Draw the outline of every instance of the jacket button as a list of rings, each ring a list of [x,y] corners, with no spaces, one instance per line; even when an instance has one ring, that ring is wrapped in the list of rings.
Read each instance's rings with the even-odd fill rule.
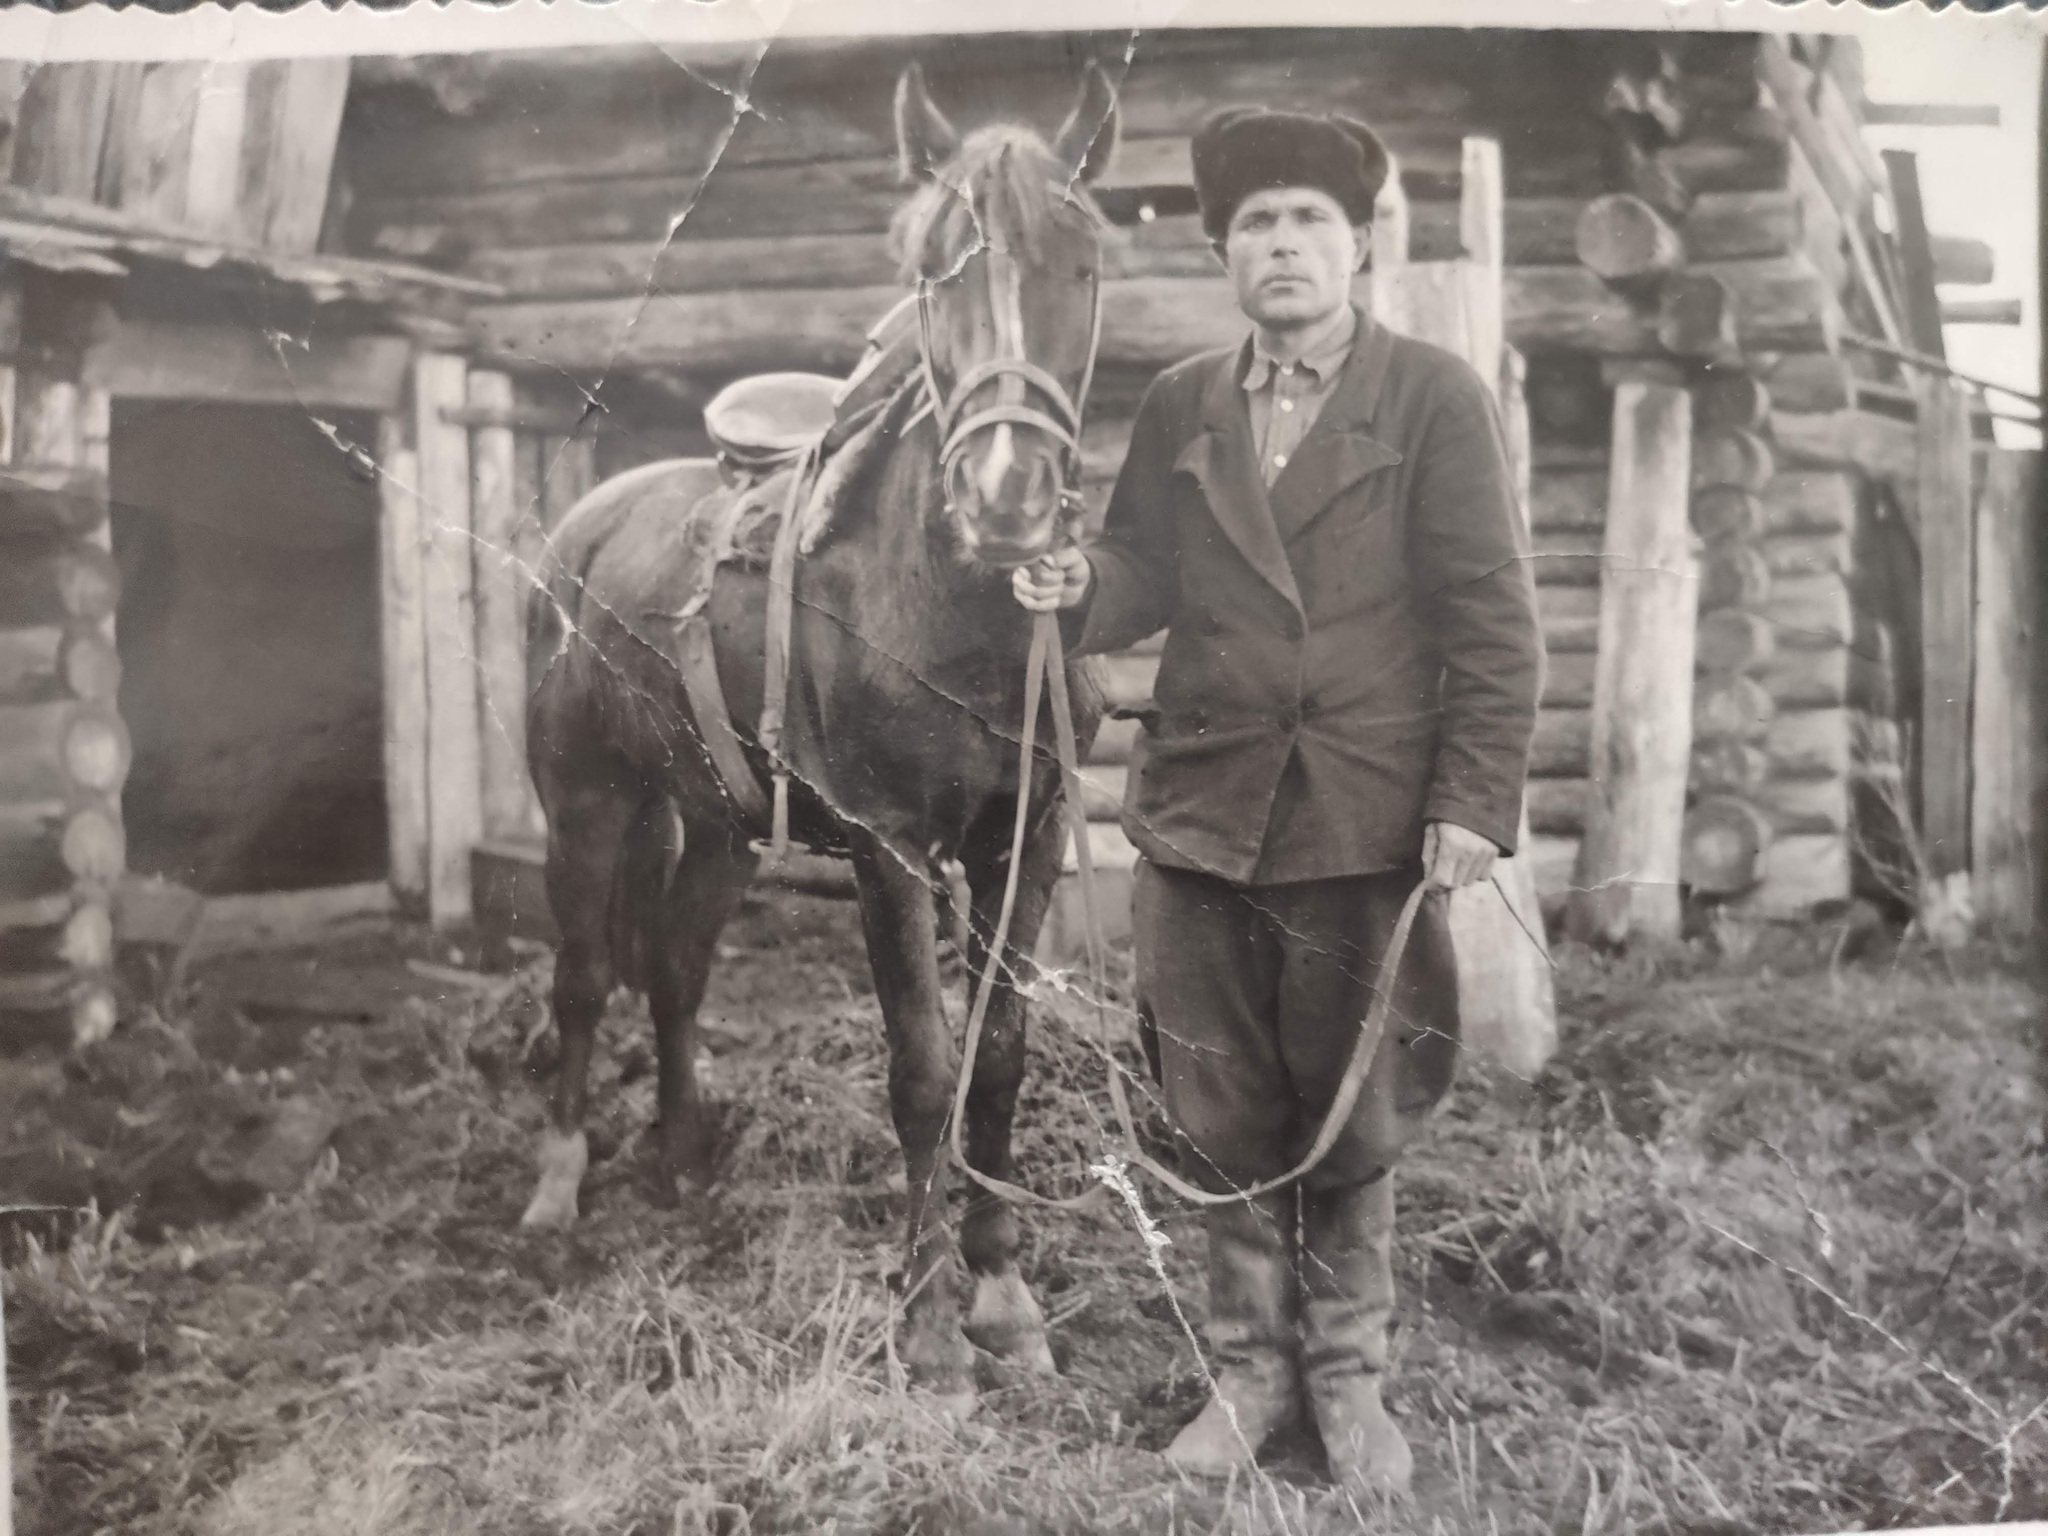
[[[1277,724],[1283,732],[1293,732],[1298,728],[1302,720],[1301,710],[1293,709],[1282,710],[1278,717]]]
[[[1316,701],[1312,699],[1303,701],[1299,709],[1299,718],[1304,722],[1315,718],[1319,711],[1319,707]]]

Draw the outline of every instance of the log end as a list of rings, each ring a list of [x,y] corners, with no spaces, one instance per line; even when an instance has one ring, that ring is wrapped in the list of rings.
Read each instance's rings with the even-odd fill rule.
[[[1681,883],[1699,895],[1722,897],[1737,895],[1754,887],[1760,878],[1762,854],[1769,848],[1773,836],[1769,818],[1747,799],[1736,795],[1713,795],[1702,800],[1686,815],[1681,853]]]

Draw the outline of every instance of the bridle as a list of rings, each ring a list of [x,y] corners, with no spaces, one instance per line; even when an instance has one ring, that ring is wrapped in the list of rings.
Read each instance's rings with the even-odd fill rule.
[[[1103,303],[1099,273],[1091,276],[1090,333],[1079,391],[1071,397],[1058,378],[1026,356],[1021,315],[1021,282],[1015,257],[991,243],[984,251],[995,308],[996,354],[962,374],[950,392],[940,390],[935,365],[931,309],[932,279],[920,275],[915,296],[919,320],[920,363],[926,399],[940,437],[939,464],[941,495],[948,512],[953,512],[954,470],[974,434],[1004,424],[1027,426],[1046,435],[1062,447],[1061,505],[1069,513],[1080,509],[1081,439],[1082,418],[1100,344]],[[993,381],[997,386],[997,400],[974,411],[966,409],[974,394]],[[1044,403],[1032,404],[1033,391]]]

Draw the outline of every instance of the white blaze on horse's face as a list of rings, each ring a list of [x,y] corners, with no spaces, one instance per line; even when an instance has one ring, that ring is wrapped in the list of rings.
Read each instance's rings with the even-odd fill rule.
[[[1114,93],[1102,71],[1092,67],[1073,115],[1053,146],[1016,127],[983,129],[961,143],[932,106],[914,65],[898,87],[898,140],[906,167],[929,181],[905,214],[906,258],[919,284],[924,359],[940,437],[942,488],[959,546],[972,561],[999,567],[1025,563],[1050,551],[1077,504],[1079,420],[1099,331],[1102,217],[1076,185],[1098,175],[1115,133]]]

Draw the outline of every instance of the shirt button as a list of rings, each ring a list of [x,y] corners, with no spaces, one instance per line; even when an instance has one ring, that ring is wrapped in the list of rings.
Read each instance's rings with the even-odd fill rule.
[[[1284,467],[1287,462],[1287,456],[1283,454],[1276,454],[1274,457],[1274,464],[1278,467]]]
[[[1284,412],[1292,412],[1295,408],[1293,400],[1282,400],[1280,403],[1280,409]]]

